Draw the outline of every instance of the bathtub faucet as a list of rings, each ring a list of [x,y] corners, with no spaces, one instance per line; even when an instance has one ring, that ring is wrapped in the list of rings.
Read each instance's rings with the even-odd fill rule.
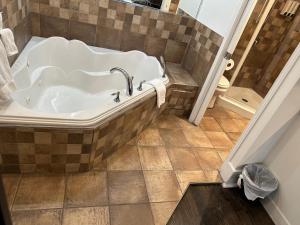
[[[125,70],[119,67],[115,67],[109,70],[111,71],[109,72],[113,73],[114,71],[118,71],[122,73],[126,79],[127,81],[127,95],[132,96],[133,92],[133,79],[134,77],[129,75]]]

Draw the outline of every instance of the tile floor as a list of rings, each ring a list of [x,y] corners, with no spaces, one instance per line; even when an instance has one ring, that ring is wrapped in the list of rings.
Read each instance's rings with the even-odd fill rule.
[[[30,225],[34,224],[53,225],[59,224],[70,225],[140,225],[142,220],[142,225],[165,225],[168,219],[181,197],[189,182],[212,182],[219,181],[218,169],[239,136],[249,121],[233,112],[220,108],[215,108],[207,111],[199,127],[193,126],[184,119],[173,116],[161,116],[157,122],[144,131],[139,137],[135,138],[92,171],[87,173],[63,175],[4,175],[4,182],[13,220],[15,225],[24,224]]]

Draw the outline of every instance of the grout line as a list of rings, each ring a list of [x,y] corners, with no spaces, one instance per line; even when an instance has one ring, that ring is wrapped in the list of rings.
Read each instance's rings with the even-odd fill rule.
[[[23,177],[23,174],[20,174],[20,175],[17,185],[16,191],[15,191],[12,203],[10,207],[10,215],[13,211],[13,207],[15,203],[16,197],[19,190],[20,184]]]

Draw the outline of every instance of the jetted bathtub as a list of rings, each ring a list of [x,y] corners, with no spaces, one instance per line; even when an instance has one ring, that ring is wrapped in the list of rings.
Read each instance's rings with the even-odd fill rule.
[[[162,80],[166,85],[169,81],[167,76],[163,78],[163,70],[158,60],[154,57],[148,56],[142,52],[136,51],[123,52],[113,51],[104,51],[99,48],[90,47],[78,40],[74,40],[70,41],[60,37],[54,37],[36,41],[31,40],[19,57],[13,67],[13,74],[17,89],[12,95],[12,103],[0,110],[0,123],[19,123],[44,125],[67,126],[92,125],[120,110],[136,102],[156,90],[150,85],[144,82],[142,91],[138,91],[137,88],[142,80],[150,81],[157,78]],[[133,81],[134,89],[132,97],[126,94],[126,78],[119,72],[109,72],[112,67],[119,67],[127,71],[129,75],[134,77]],[[114,102],[115,96],[111,94],[120,91],[120,103]]]

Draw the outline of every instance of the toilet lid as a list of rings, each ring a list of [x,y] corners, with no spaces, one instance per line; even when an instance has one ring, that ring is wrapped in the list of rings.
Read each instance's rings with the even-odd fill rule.
[[[222,75],[219,81],[218,86],[218,87],[223,88],[229,88],[230,86],[230,84],[228,80],[225,76]]]

